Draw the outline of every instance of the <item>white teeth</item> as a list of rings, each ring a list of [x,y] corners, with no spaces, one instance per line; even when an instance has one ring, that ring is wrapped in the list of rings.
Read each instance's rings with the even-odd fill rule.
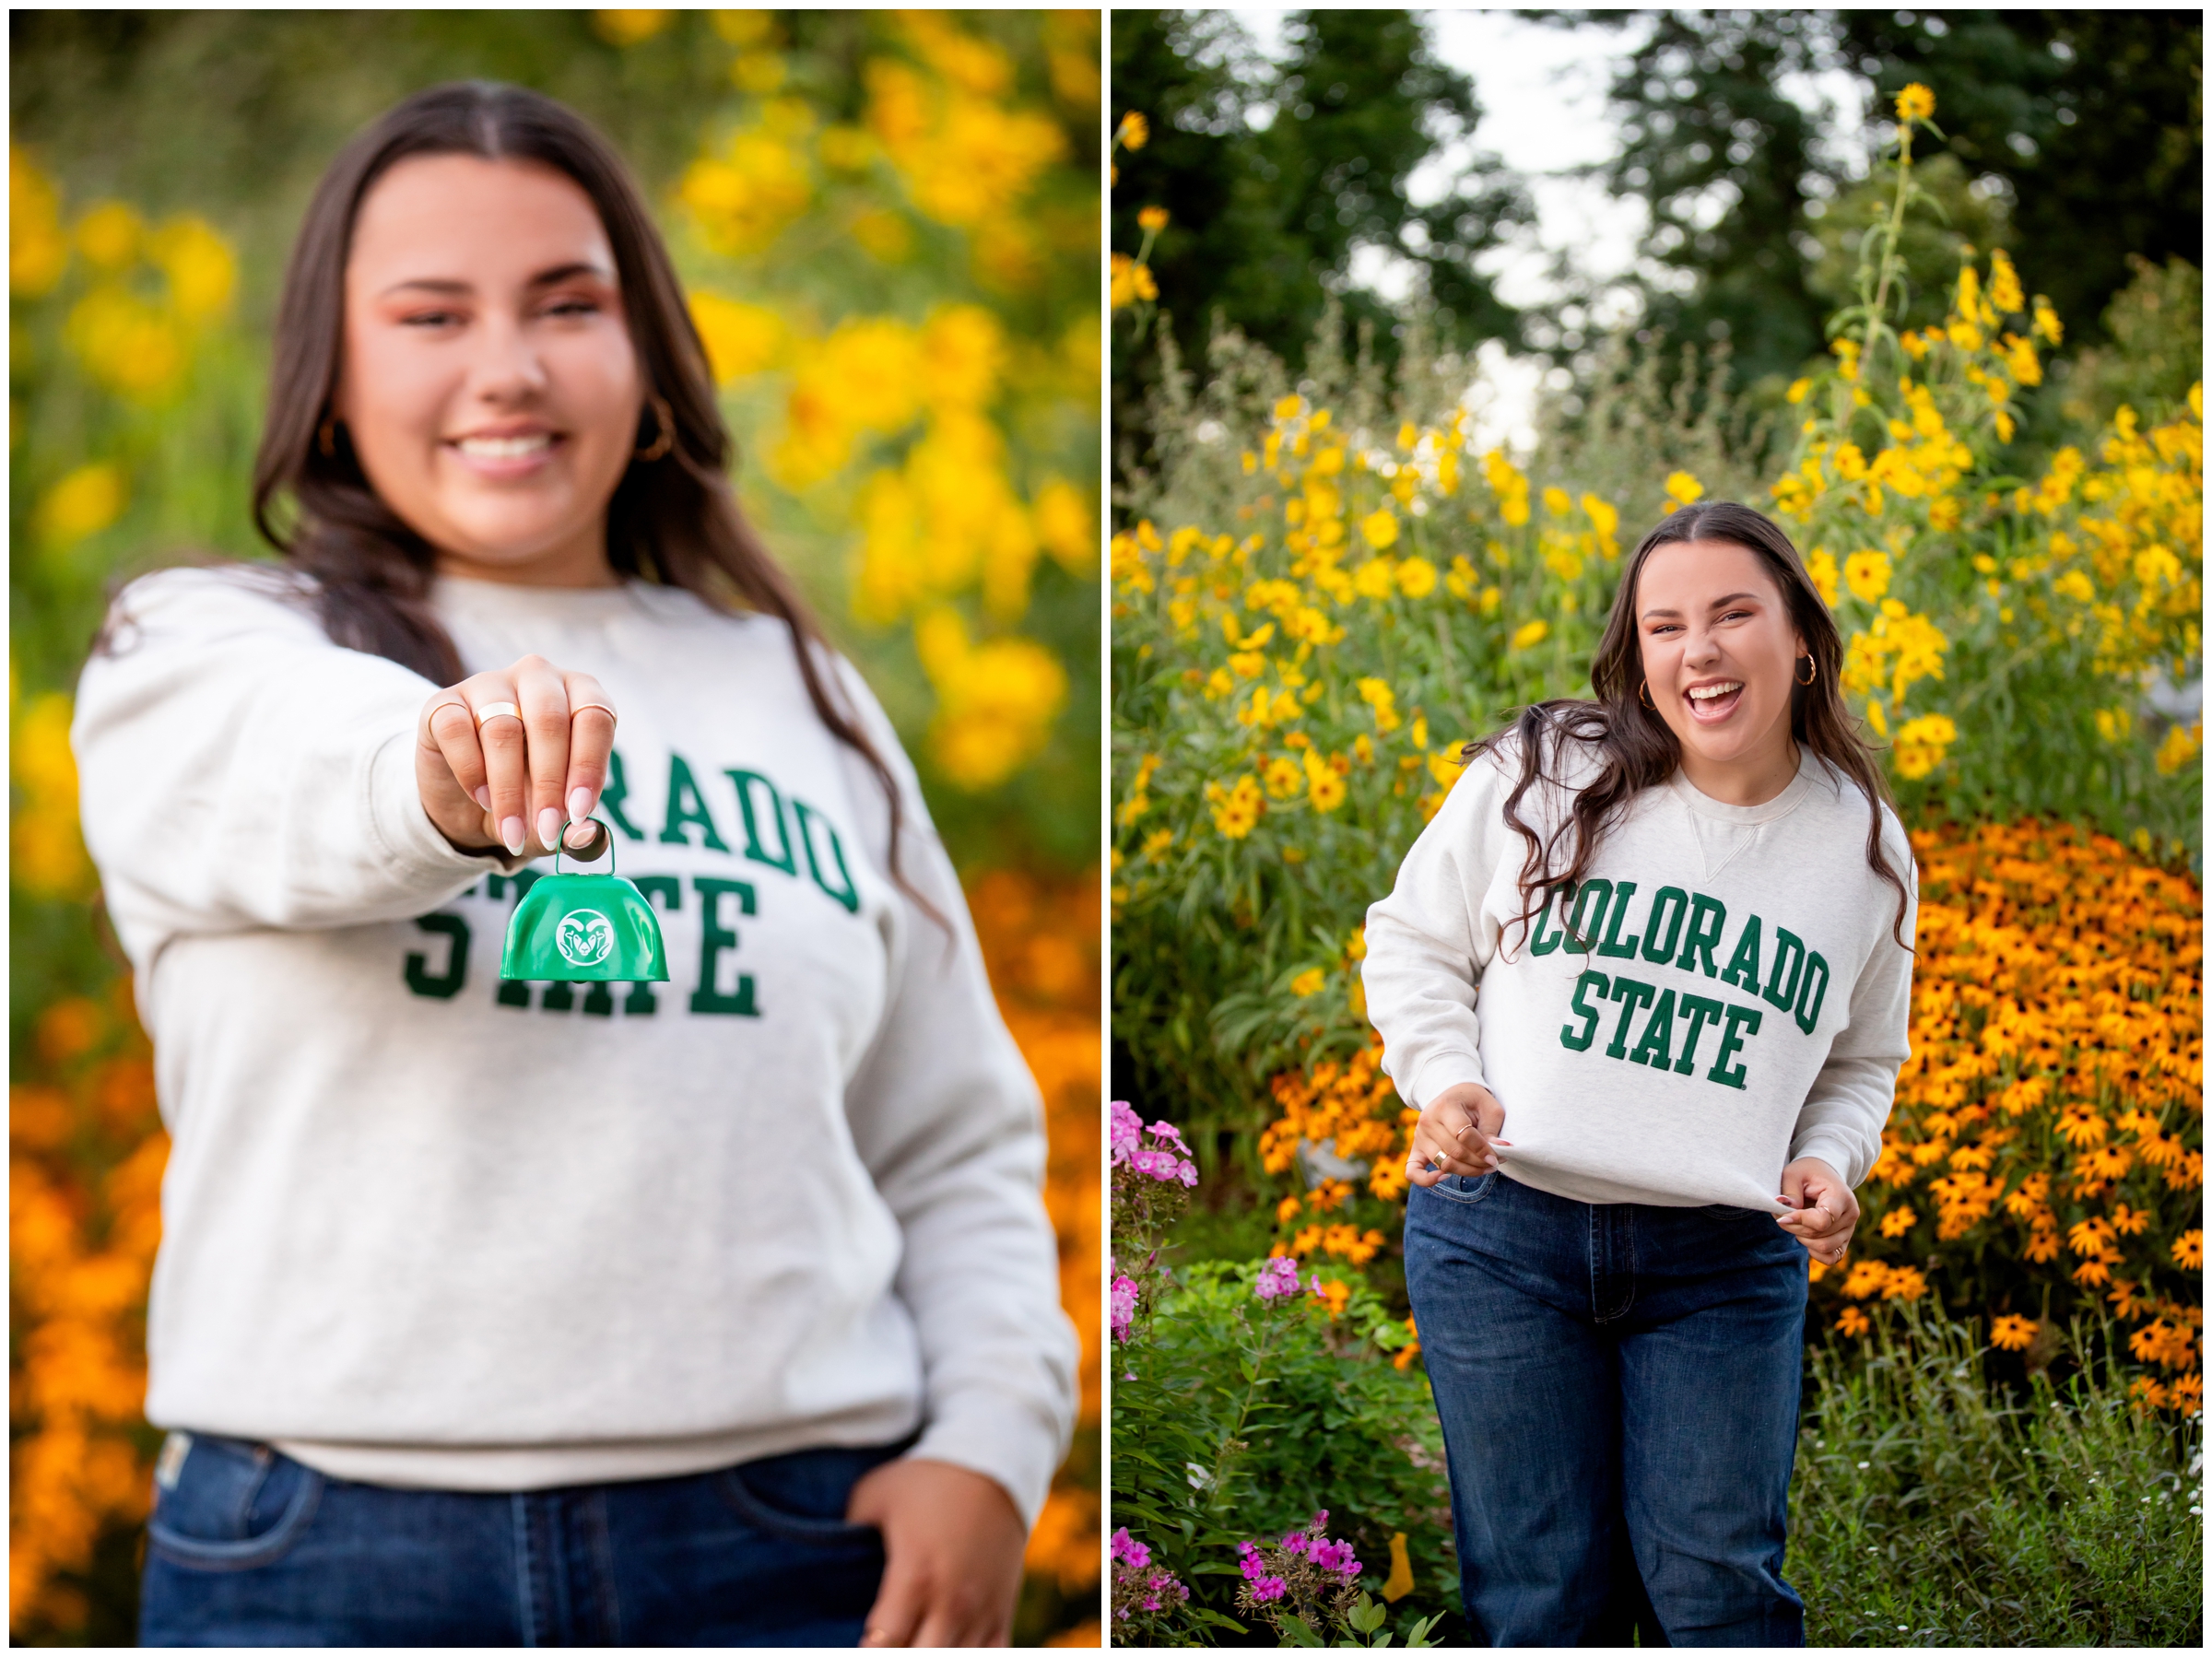
[[[1731,682],[1719,685],[1697,687],[1687,693],[1691,699],[1709,700],[1726,695],[1741,688],[1740,682]]]
[[[464,453],[488,458],[512,458],[535,452],[548,447],[552,440],[550,434],[540,433],[512,438],[496,438],[476,437],[460,440],[456,445]]]

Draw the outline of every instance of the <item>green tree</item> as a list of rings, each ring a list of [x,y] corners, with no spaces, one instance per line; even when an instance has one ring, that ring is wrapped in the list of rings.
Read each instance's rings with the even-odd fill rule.
[[[1894,94],[1914,80],[1933,89],[1944,139],[1925,155],[1927,184],[1954,210],[1949,232],[1929,229],[1903,251],[1916,292],[1947,281],[1959,241],[2006,246],[2088,342],[2101,338],[2097,320],[2132,276],[2128,256],[2197,258],[2202,240],[2201,14],[2194,12],[1540,12],[1523,15],[1563,26],[1648,27],[1610,88],[1621,140],[1619,154],[1590,170],[1618,192],[1644,199],[1653,219],[1641,265],[1629,279],[1642,300],[1647,325],[1674,336],[1730,341],[1737,385],[1790,372],[1821,347],[1839,269],[1849,273],[1866,204],[1842,152],[1817,142],[1836,112],[1802,106],[1782,89],[1790,78],[1841,69],[1863,83],[1873,129],[1890,124]]]
[[[1469,79],[1434,58],[1424,25],[1410,12],[1315,10],[1289,14],[1283,62],[1267,61],[1230,13],[1123,10],[1112,15],[1112,95],[1114,112],[1139,111],[1150,122],[1150,142],[1120,157],[1110,245],[1127,252],[1139,244],[1138,210],[1157,205],[1171,216],[1150,261],[1175,342],[1186,360],[1201,357],[1215,315],[1293,359],[1312,335],[1331,295],[1339,295],[1353,323],[1373,323],[1379,355],[1394,356],[1393,308],[1349,277],[1355,253],[1374,248],[1404,264],[1448,339],[1463,345],[1491,337],[1521,343],[1517,317],[1474,263],[1533,212],[1524,187],[1493,156],[1474,156],[1451,191],[1420,204],[1408,194],[1410,176],[1426,159],[1469,137],[1481,114]],[[1142,392],[1159,373],[1154,344],[1124,322],[1114,331],[1116,430],[1126,435],[1143,428]]]

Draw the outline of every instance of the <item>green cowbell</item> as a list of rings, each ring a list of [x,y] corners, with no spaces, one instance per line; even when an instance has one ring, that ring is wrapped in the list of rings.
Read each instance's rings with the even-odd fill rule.
[[[650,902],[633,883],[613,872],[613,835],[601,823],[611,866],[606,874],[561,873],[559,842],[571,825],[565,822],[556,839],[555,871],[535,880],[515,908],[507,931],[500,969],[501,979],[540,981],[666,981],[667,977],[662,932]]]

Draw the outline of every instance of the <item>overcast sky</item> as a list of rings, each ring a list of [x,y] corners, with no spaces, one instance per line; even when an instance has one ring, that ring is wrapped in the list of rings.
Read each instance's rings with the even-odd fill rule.
[[[1418,170],[1408,186],[1416,201],[1441,195],[1470,149],[1493,153],[1527,178],[1538,222],[1477,262],[1508,304],[1525,305],[1558,297],[1550,268],[1562,250],[1577,273],[1605,280],[1630,271],[1647,219],[1641,201],[1609,196],[1601,182],[1557,176],[1565,169],[1610,158],[1616,141],[1605,98],[1617,66],[1643,39],[1643,26],[1564,28],[1524,21],[1506,10],[1461,10],[1428,12],[1433,46],[1441,61],[1471,76],[1483,115],[1470,143],[1446,150]],[[1533,442],[1527,420],[1543,368],[1491,344],[1481,352],[1482,382],[1470,400],[1477,411],[1477,441]],[[1858,84],[1839,74],[1783,88],[1804,103],[1828,99],[1841,117],[1830,133],[1854,134],[1865,110]],[[1370,250],[1353,262],[1354,279],[1394,298],[1405,291],[1404,274],[1380,251]],[[1264,52],[1279,53],[1286,10],[1233,8]],[[1633,319],[1633,302],[1618,292],[1600,303],[1599,326]]]

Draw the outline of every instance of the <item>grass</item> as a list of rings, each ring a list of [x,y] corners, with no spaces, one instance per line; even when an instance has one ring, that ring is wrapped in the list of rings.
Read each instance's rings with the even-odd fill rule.
[[[1808,1645],[2055,1645],[2194,1646],[2202,1643],[2202,1420],[2135,1413],[2124,1387],[2092,1354],[2113,1350],[2110,1322],[2094,1343],[2077,1322],[2068,1342],[2077,1365],[2064,1382],[2039,1369],[2021,1389],[1987,1378],[1971,1331],[1905,1303],[1881,1309],[1861,1353],[1811,1350],[1784,1574],[1806,1600]]]
[[[1859,1340],[1809,1346],[1784,1575],[1806,1603],[1806,1643],[1818,1646],[2202,1645],[2202,1418],[2134,1410],[2124,1372],[2100,1356],[2121,1349],[2124,1334],[2107,1319],[2074,1324],[2050,1365],[2023,1369],[2018,1357],[2000,1354],[1994,1376],[1973,1332],[1915,1302],[1877,1303],[1874,1329]],[[1182,1261],[1264,1256],[1273,1237],[1272,1211],[1240,1192],[1193,1209],[1177,1224],[1170,1253]]]

